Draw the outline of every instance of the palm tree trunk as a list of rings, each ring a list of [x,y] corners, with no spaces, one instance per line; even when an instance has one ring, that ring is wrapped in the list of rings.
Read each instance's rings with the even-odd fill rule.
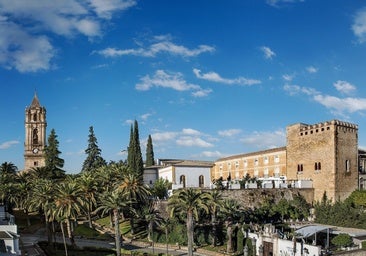
[[[74,245],[75,247],[75,242],[73,234],[71,227],[71,223],[70,219],[66,219],[67,228],[68,234],[68,236],[73,247]]]
[[[229,253],[233,252],[232,235],[232,225],[231,221],[227,223],[227,253]]]
[[[65,236],[64,227],[62,222],[60,222],[61,229],[63,237],[64,246],[65,250],[65,256],[68,256],[68,252]]]
[[[193,242],[194,230],[193,215],[192,211],[188,211],[187,214],[187,228],[188,246],[188,256],[193,256]]]
[[[216,243],[217,237],[216,239],[217,235],[217,231],[216,228],[217,230],[216,223],[216,215],[214,212],[211,217],[212,233],[212,243],[213,247],[215,247],[217,242]]]
[[[148,241],[151,242],[152,242],[152,236],[151,233],[152,235],[153,226],[153,222],[151,221],[149,221],[148,226]]]
[[[115,234],[116,252],[117,256],[121,256],[121,243],[120,238],[121,238],[120,234],[119,221],[119,213],[118,209],[114,209],[113,212],[114,218]]]

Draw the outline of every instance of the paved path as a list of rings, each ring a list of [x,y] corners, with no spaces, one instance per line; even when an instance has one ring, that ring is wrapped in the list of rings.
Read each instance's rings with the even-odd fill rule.
[[[33,234],[21,233],[20,238],[20,243],[21,247],[22,255],[27,256],[46,256],[42,250],[37,243],[40,241],[47,241],[46,233],[44,229],[40,229]],[[79,238],[75,238],[75,242],[78,247],[88,247],[111,248],[111,249],[115,248],[115,244],[113,240],[109,241],[96,240]],[[165,254],[167,248],[138,245],[127,243],[123,245],[123,248],[129,250],[133,253],[135,251],[151,253],[155,253],[156,254],[161,253]],[[180,256],[188,255],[185,250],[180,250],[169,248],[168,251],[169,255]],[[61,236],[56,236],[56,241],[63,244],[63,240]],[[195,252],[194,255],[199,256],[205,256],[208,254],[199,253]],[[69,239],[66,239],[67,243],[70,244]]]

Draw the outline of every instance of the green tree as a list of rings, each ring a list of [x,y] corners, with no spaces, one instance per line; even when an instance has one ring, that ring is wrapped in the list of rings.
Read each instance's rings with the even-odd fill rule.
[[[181,215],[182,214],[186,214],[186,222],[188,242],[188,255],[193,256],[193,245],[194,229],[195,223],[194,225],[194,220],[198,221],[199,214],[197,213],[201,210],[205,211],[207,214],[209,211],[207,203],[210,201],[210,194],[197,189],[189,188],[180,190],[179,190],[172,195],[169,199],[168,204],[170,211],[170,216],[173,217],[177,214]]]
[[[143,171],[144,169],[142,156],[139,137],[139,132],[138,123],[135,119],[133,129],[131,126],[130,144],[129,142],[128,153],[128,163],[129,169],[130,171],[136,173],[142,180],[143,178]]]
[[[154,158],[154,154],[152,140],[151,135],[149,135],[148,138],[147,142],[146,155],[146,164],[145,162],[146,167],[153,166],[155,162]]]
[[[0,167],[1,176],[2,175],[8,174],[15,175],[18,169],[17,166],[16,166],[11,162],[3,162]]]
[[[122,191],[122,192],[130,203],[130,205],[129,209],[131,210],[135,210],[143,205],[148,196],[151,194],[148,188],[143,184],[142,180],[138,174],[130,172],[126,172],[128,173],[125,173],[120,184],[119,183],[118,189]],[[130,218],[131,234],[135,234],[134,219],[134,211],[133,211],[131,212],[130,213]]]
[[[125,196],[124,197],[123,191],[117,189],[112,191],[107,190],[102,194],[100,199],[99,206],[96,211],[98,212],[100,211],[102,212],[102,216],[106,214],[106,213],[110,214],[111,213],[113,214],[115,234],[115,240],[116,250],[117,256],[121,256],[121,241],[120,224],[119,226],[120,219],[120,215],[124,209],[128,207],[129,203]]]
[[[234,242],[234,234],[235,230],[237,230],[236,226],[241,216],[242,211],[241,207],[237,201],[233,199],[225,199],[222,208],[222,212],[226,218],[225,222],[227,234],[227,253],[231,253],[235,251],[237,246],[236,247],[237,244],[235,240]]]
[[[32,182],[33,186],[32,191],[30,197],[29,208],[35,210],[40,210],[41,214],[44,218],[46,226],[46,230],[49,244],[51,242],[50,223],[50,210],[53,206],[52,205],[54,201],[54,184],[51,180],[45,179],[34,179]]]
[[[152,191],[153,196],[154,196],[160,199],[164,199],[168,197],[168,191],[171,186],[171,184],[168,180],[161,177],[157,180],[156,180],[153,186]]]
[[[96,203],[97,185],[97,181],[95,177],[90,173],[83,173],[77,178],[77,182],[81,190],[81,194],[83,195],[85,202],[85,206],[84,208],[87,216],[88,222],[90,228],[93,228],[91,216],[91,214],[97,202]]]
[[[332,244],[336,245],[338,247],[348,247],[352,245],[353,243],[352,237],[348,234],[342,233],[336,236],[331,240]]]
[[[101,150],[98,146],[98,144],[96,136],[95,137],[93,126],[89,126],[89,131],[88,146],[85,152],[87,154],[87,158],[84,161],[82,168],[82,172],[88,172],[96,170],[99,167],[104,166],[106,165],[106,161],[102,158],[101,154]]]
[[[55,192],[55,199],[54,197],[55,209],[54,214],[56,217],[56,219],[63,219],[66,224],[69,238],[72,245],[75,245],[74,235],[71,226],[71,222],[76,221],[82,210],[85,203],[85,200],[83,196],[82,191],[80,187],[74,180],[69,179],[56,185]]]
[[[217,217],[218,213],[223,206],[224,201],[222,195],[222,193],[218,190],[212,190],[214,191],[210,192],[211,196],[210,200],[208,204],[211,217],[212,238],[212,245],[215,247],[217,243],[217,228],[218,222]]]
[[[56,130],[52,129],[48,138],[47,142],[48,142],[45,148],[45,163],[46,167],[50,169],[52,173],[52,178],[55,179],[63,178],[65,174],[65,173],[62,169],[64,165],[64,159],[60,158],[59,156],[61,153],[58,148],[59,146],[59,141],[57,140],[57,136],[55,131]]]

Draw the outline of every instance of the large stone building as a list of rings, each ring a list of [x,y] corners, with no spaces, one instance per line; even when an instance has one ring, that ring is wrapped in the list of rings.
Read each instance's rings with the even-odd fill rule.
[[[25,163],[24,170],[28,170],[32,168],[45,166],[45,159],[44,150],[46,143],[46,129],[47,125],[46,118],[46,110],[40,103],[36,93],[34,96],[30,106],[26,107],[25,114],[25,134],[24,153],[24,157]]]
[[[263,151],[237,155],[219,159],[215,163],[212,173],[212,179],[224,178],[231,177],[231,179],[240,179],[248,174],[252,177],[261,178],[282,178],[288,181],[311,181],[314,192],[314,201],[320,200],[325,192],[329,198],[334,201],[339,199],[342,200],[349,196],[354,190],[358,188],[358,126],[350,123],[336,120],[310,125],[300,123],[287,126],[287,146]]]

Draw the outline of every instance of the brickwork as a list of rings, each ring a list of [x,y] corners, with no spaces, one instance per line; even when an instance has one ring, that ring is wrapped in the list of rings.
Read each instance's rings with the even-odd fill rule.
[[[353,191],[358,188],[358,126],[353,124],[336,120],[310,125],[300,123],[287,126],[287,146],[273,149],[228,157],[217,160],[212,170],[212,179],[216,179],[221,177],[226,180],[229,175],[233,179],[241,179],[247,174],[254,178],[286,176],[287,180],[312,180],[314,191],[313,201],[320,201],[325,191],[329,199],[336,200],[343,200]]]
[[[34,96],[33,100],[30,106],[26,108],[25,113],[25,134],[24,153],[24,157],[25,163],[24,170],[28,170],[32,168],[45,166],[44,148],[46,144],[46,125],[47,127],[46,118],[46,109],[40,105],[37,95]]]

